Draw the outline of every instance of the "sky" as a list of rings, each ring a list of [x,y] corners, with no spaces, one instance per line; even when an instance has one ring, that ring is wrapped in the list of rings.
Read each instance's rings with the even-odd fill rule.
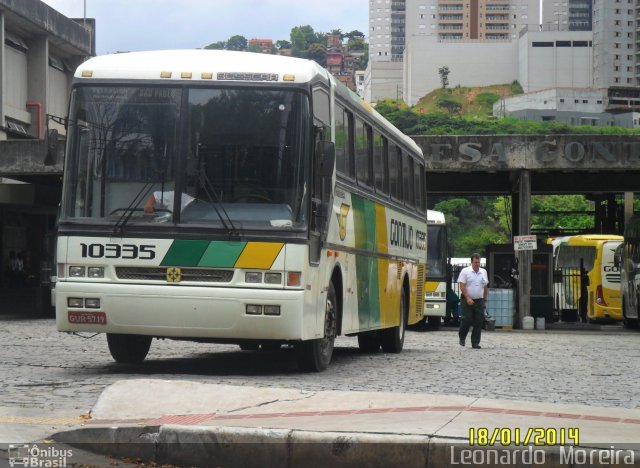
[[[248,39],[255,38],[269,38],[275,41],[282,39],[289,40],[291,29],[296,26],[311,25],[316,32],[327,32],[334,29],[340,29],[344,32],[358,30],[366,34],[368,29],[368,0],[324,0],[320,1],[306,0],[42,0],[47,4],[67,17],[83,18],[86,1],[86,17],[96,19],[96,52],[100,55],[122,51],[132,51],[189,48],[200,48],[212,43],[226,40],[234,35],[241,35]]]

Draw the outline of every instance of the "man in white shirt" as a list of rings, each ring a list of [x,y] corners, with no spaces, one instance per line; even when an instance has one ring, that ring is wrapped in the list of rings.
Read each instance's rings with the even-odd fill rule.
[[[465,346],[466,337],[471,326],[473,326],[471,337],[472,348],[476,349],[480,349],[481,332],[485,317],[485,312],[488,289],[488,278],[486,270],[480,267],[480,254],[474,253],[471,257],[471,266],[465,268],[460,272],[458,280],[461,292],[461,319],[459,331],[459,342],[461,346]]]

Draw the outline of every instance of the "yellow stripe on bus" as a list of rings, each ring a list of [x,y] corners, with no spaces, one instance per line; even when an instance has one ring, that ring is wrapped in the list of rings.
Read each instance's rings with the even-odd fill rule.
[[[252,269],[270,269],[283,247],[285,243],[255,242],[248,242],[235,264],[235,268]]]
[[[424,288],[425,292],[435,292],[440,282],[436,281],[425,281],[425,283]]]

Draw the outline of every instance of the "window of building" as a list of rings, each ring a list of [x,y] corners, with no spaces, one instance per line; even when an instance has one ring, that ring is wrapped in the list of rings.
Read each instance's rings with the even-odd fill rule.
[[[542,42],[536,41],[538,42],[532,42],[532,47],[554,47],[554,43],[552,42]]]

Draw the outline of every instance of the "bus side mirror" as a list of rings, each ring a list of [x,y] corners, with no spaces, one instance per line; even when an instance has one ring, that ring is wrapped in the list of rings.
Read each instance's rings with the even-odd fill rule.
[[[330,177],[333,173],[335,162],[335,145],[332,141],[321,140],[316,143],[316,157],[318,174],[323,177]]]

